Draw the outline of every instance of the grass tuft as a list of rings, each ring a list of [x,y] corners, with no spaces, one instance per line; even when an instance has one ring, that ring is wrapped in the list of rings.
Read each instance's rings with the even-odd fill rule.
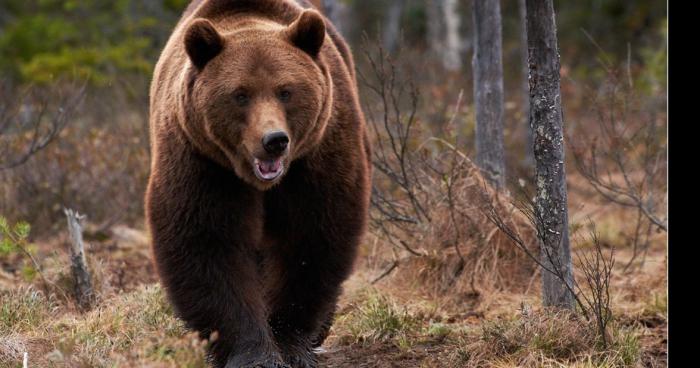
[[[144,285],[129,293],[117,294],[86,314],[66,313],[55,319],[51,318],[54,304],[33,288],[22,288],[2,292],[2,306],[0,312],[0,367],[9,366],[14,367],[21,358],[26,346],[34,340],[41,340],[45,346],[38,350],[43,354],[31,354],[30,359],[34,366],[79,366],[100,367],[145,366],[156,362],[168,366],[205,368],[205,343],[199,340],[195,334],[188,332],[181,321],[174,317],[172,310],[161,288],[155,285]]]
[[[641,347],[636,332],[631,329],[621,329],[611,324],[612,336],[612,343],[607,349],[603,349],[596,334],[595,327],[580,317],[565,311],[543,311],[512,319],[502,319],[484,324],[480,338],[476,343],[470,344],[459,353],[462,361],[469,362],[468,366],[479,366],[475,362],[487,362],[494,366],[550,367],[574,366],[579,367],[634,367],[639,362]]]
[[[407,335],[417,332],[419,327],[417,319],[409,314],[405,309],[401,310],[387,297],[382,295],[375,291],[368,291],[366,297],[358,304],[351,304],[350,311],[340,316],[336,323],[336,330],[346,331],[354,343],[366,342],[371,343],[385,341],[393,341],[405,345]]]
[[[8,335],[11,333],[18,333],[32,331],[48,318],[49,318],[54,307],[54,303],[45,297],[43,293],[31,287],[21,287],[17,289],[0,291],[0,300],[2,300],[0,307],[0,335]]]

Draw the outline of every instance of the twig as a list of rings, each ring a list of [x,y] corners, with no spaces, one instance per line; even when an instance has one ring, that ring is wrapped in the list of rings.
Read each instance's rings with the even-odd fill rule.
[[[399,263],[399,261],[395,260],[390,267],[377,277],[369,283],[373,285],[382,279],[387,276],[398,267]]]

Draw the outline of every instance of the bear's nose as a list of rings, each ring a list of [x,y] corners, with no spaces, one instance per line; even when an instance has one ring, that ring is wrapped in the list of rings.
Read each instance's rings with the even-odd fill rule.
[[[264,148],[266,152],[270,154],[277,155],[281,154],[287,148],[289,141],[289,137],[285,132],[281,131],[274,131],[264,135],[262,139],[262,143]]]

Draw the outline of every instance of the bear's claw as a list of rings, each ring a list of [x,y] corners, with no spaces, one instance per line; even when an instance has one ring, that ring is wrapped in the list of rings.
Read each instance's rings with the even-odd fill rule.
[[[258,360],[251,362],[247,362],[243,364],[234,360],[229,360],[225,368],[294,368],[288,364],[284,362],[277,356],[272,357],[264,358],[262,360]]]
[[[314,352],[308,352],[304,354],[291,355],[287,354],[284,356],[286,362],[290,365],[291,368],[315,368],[318,366]]]

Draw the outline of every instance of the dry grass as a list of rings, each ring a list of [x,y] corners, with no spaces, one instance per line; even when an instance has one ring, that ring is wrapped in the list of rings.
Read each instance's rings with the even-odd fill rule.
[[[591,326],[576,316],[545,312],[538,308],[538,282],[536,278],[529,292],[482,289],[479,295],[428,291],[428,280],[419,277],[409,278],[400,270],[375,285],[369,283],[377,271],[368,260],[372,254],[370,244],[365,247],[355,275],[348,281],[337,318],[320,360],[328,367],[659,367],[665,366],[666,316],[665,251],[660,243],[650,253],[644,268],[625,273],[617,266],[613,279],[613,307],[616,317],[609,329],[611,345],[603,350]],[[148,255],[141,253],[143,244],[112,240],[92,243],[91,263],[101,274],[99,305],[89,313],[79,314],[71,304],[52,289],[48,290],[48,297],[39,281],[25,282],[20,272],[5,275],[14,281],[0,284],[0,367],[19,367],[24,352],[29,352],[30,366],[53,367],[204,367],[204,343],[183,328],[180,322],[174,318],[161,290],[143,270],[131,272],[134,278],[125,282],[118,274],[118,265],[131,263]],[[42,250],[44,270],[49,279],[56,280],[68,264],[63,254]],[[523,313],[521,304],[533,305]],[[623,249],[617,257],[628,256]]]
[[[565,366],[571,364],[593,364],[597,366],[633,367],[640,359],[640,348],[639,341],[634,331],[623,329],[615,329],[613,344],[609,349],[603,350],[594,326],[577,316],[567,312],[546,312],[528,313],[514,319],[503,319],[485,323],[482,328],[481,338],[477,342],[467,345],[463,351],[467,366],[481,366],[483,362],[504,362],[522,367],[540,367],[554,363],[559,366]]]
[[[500,244],[501,250],[486,249],[478,253],[472,237],[459,244],[464,254],[482,254],[479,280],[515,279],[506,283],[477,281],[478,290],[473,290],[470,275],[477,263],[470,263],[451,285],[447,282],[455,258],[454,247],[436,247],[434,242],[452,229],[449,220],[439,218],[440,209],[435,208],[435,226],[444,225],[441,231],[430,231],[422,238],[429,255],[404,259],[399,268],[374,285],[370,283],[395,258],[375,232],[368,235],[353,277],[346,283],[338,314],[321,358],[324,367],[661,367],[666,365],[667,305],[666,280],[666,245],[664,236],[655,237],[644,265],[625,271],[622,266],[632,253],[622,240],[614,245],[619,262],[613,271],[611,288],[614,319],[608,329],[610,345],[603,349],[592,327],[577,316],[543,311],[539,307],[539,278],[533,266],[520,259],[518,251],[494,234],[487,245]],[[23,353],[29,352],[30,367],[205,367],[205,344],[183,328],[172,312],[155,280],[143,232],[121,226],[115,226],[90,239],[88,248],[89,262],[95,276],[99,299],[97,308],[81,315],[59,289],[70,290],[70,281],[66,277],[68,266],[63,235],[35,244],[45,277],[55,285],[46,287],[39,278],[27,280],[20,269],[11,266],[19,261],[17,253],[0,259],[0,367],[20,367]],[[586,209],[597,224],[615,228],[625,218],[618,211],[598,210],[591,205]],[[585,243],[576,243],[575,252],[591,251]],[[582,200],[574,193],[571,201]]]
[[[428,219],[409,226],[382,219],[381,228],[375,226],[372,236],[376,236],[376,242],[370,254],[370,262],[379,273],[393,263],[397,264],[393,283],[403,283],[407,288],[419,288],[427,295],[434,297],[448,295],[463,299],[500,290],[506,290],[523,292],[532,286],[536,265],[521,251],[488,218],[485,211],[492,207],[507,224],[520,234],[530,249],[536,249],[537,243],[535,231],[529,221],[511,202],[511,198],[495,191],[484,180],[477,167],[460,152],[448,150],[435,160],[439,162],[452,162],[448,167],[437,170],[429,164],[420,167],[421,189],[426,195],[419,198],[423,203]],[[395,206],[410,207],[410,198],[395,196]],[[396,243],[409,247],[414,252],[409,252]],[[380,188],[384,185],[380,182],[375,184]],[[382,214],[375,214],[375,218],[381,218]],[[440,174],[440,170],[444,170],[445,176]]]
[[[326,367],[663,367],[666,361],[667,300],[665,234],[653,234],[647,256],[636,261],[635,266],[626,271],[622,267],[631,256],[630,235],[634,213],[592,199],[583,181],[573,173],[569,177],[572,234],[583,229],[589,218],[595,222],[604,246],[614,248],[618,261],[611,280],[612,306],[615,317],[608,330],[611,343],[604,350],[590,325],[575,316],[544,311],[538,308],[540,279],[537,267],[484,216],[483,205],[494,205],[498,214],[532,246],[536,246],[534,230],[507,198],[487,187],[471,161],[439,141],[422,146],[431,154],[433,168],[416,166],[427,219],[403,229],[390,228],[393,238],[374,226],[361,247],[355,274],[346,284],[339,312],[320,360]],[[34,219],[34,229],[42,230],[31,249],[41,264],[47,284],[40,277],[28,278],[22,266],[27,264],[20,254],[0,255],[0,367],[20,367],[23,353],[28,352],[31,367],[205,367],[205,345],[175,319],[156,280],[144,231],[110,223],[142,223],[138,217],[148,161],[144,141],[128,142],[141,134],[137,119],[128,124],[115,124],[121,131],[95,130],[73,126],[65,130],[60,144],[49,147],[20,170],[0,174],[0,213],[15,218]],[[78,203],[76,207],[90,215],[86,233],[88,259],[99,302],[94,310],[81,315],[72,304],[64,230],[65,221],[55,203]],[[379,182],[402,207],[411,206],[398,188]],[[590,243],[574,240],[575,252],[590,252]],[[398,265],[377,282],[373,282],[393,265]],[[416,141],[410,151],[421,154]],[[398,239],[419,255],[411,255]],[[535,306],[522,313],[522,305]]]
[[[55,313],[55,305],[54,301],[47,297],[41,292],[29,286],[23,286],[19,288],[0,292],[0,298],[3,302],[0,308],[0,334],[24,333],[38,328],[41,323]]]
[[[0,367],[11,367],[22,361],[23,352],[29,352],[31,366],[54,367],[65,366],[72,367],[159,366],[204,367],[204,344],[192,334],[185,330],[181,322],[174,317],[159,285],[143,285],[133,292],[117,295],[105,301],[97,308],[83,315],[77,314],[66,308],[57,308],[39,292],[33,290],[3,295],[3,303],[12,313],[2,312],[3,329],[0,333]]]

